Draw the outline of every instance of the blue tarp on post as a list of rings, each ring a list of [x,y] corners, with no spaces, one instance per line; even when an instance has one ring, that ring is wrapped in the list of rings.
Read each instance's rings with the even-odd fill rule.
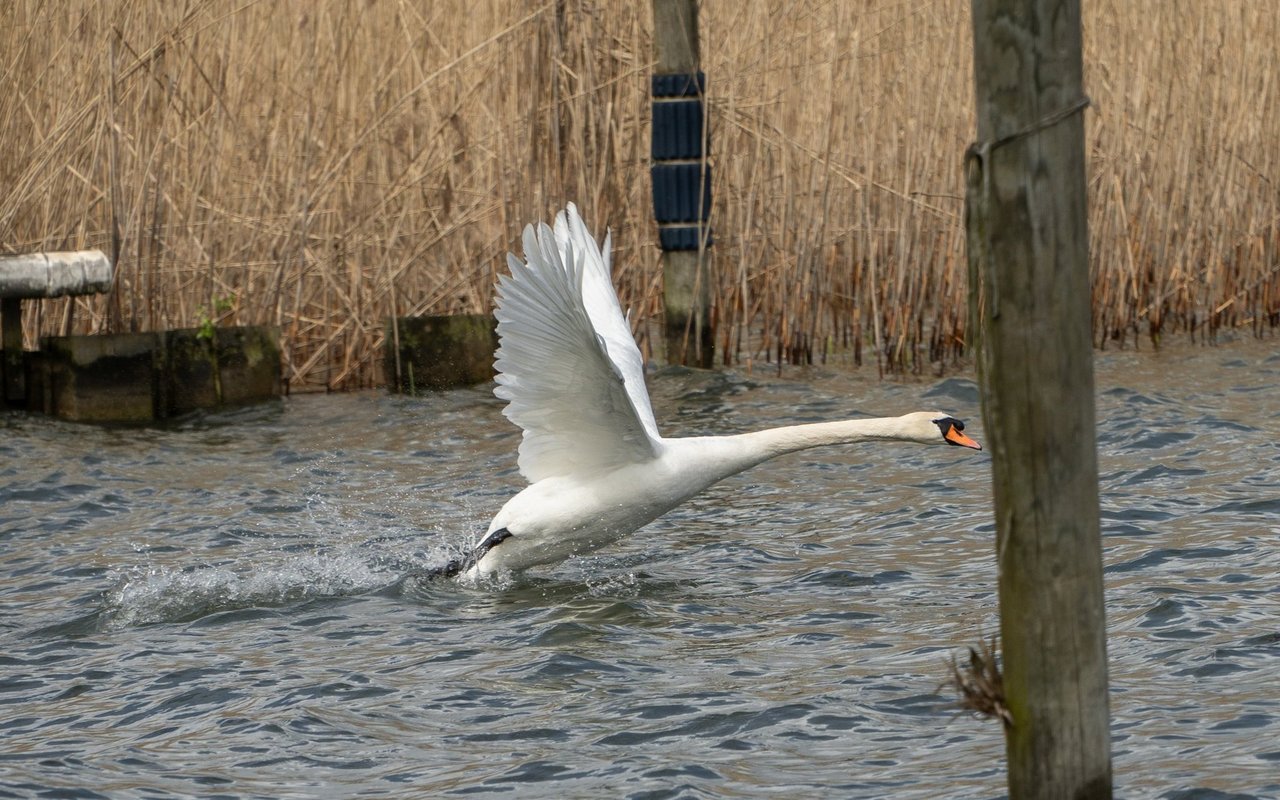
[[[697,250],[708,220],[711,201],[710,168],[705,162],[704,147],[706,142],[704,104],[705,74],[699,72],[692,74],[667,74],[652,76],[652,142],[651,155],[654,162],[651,171],[655,219],[659,224],[660,244],[663,250]],[[706,231],[706,244],[710,245],[710,234]]]

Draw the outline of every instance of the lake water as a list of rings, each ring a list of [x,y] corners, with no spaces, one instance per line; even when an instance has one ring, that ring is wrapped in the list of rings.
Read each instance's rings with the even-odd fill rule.
[[[276,405],[193,419],[166,430],[101,429],[11,413],[0,420],[0,797],[294,798],[339,797],[699,798],[704,797],[994,798],[1005,794],[1000,726],[955,713],[946,681],[950,656],[997,629],[989,457],[985,453],[907,445],[831,448],[791,456],[729,480],[613,548],[507,585],[472,587],[411,577],[457,553],[521,484],[513,459],[518,437],[486,387],[412,399],[371,394],[295,397]],[[1228,347],[1098,355],[1099,440],[1117,797],[1166,798],[1280,797],[1280,363],[1273,343],[1247,341]],[[984,440],[975,384],[962,376],[929,383],[876,382],[872,373],[787,371],[786,376],[662,371],[650,378],[659,425],[667,435],[726,432],[850,416],[939,407],[971,421],[970,433]]]

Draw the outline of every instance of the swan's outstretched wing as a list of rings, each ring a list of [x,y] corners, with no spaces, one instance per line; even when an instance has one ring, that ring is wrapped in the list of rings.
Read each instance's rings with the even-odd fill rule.
[[[557,218],[554,232],[544,224],[526,227],[523,238],[526,263],[509,254],[510,276],[502,276],[498,282],[496,314],[500,343],[496,359],[498,397],[509,402],[503,413],[524,431],[519,451],[519,470],[531,482],[554,476],[597,471],[653,458],[660,439],[643,380],[643,360],[623,316],[609,277],[608,238],[603,255],[572,203]]]

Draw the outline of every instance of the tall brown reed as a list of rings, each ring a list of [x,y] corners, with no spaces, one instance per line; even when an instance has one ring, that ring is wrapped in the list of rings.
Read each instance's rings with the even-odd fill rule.
[[[0,248],[13,251],[102,247],[117,261],[118,284],[109,297],[28,303],[27,335],[193,326],[206,314],[223,322],[281,326],[288,378],[295,389],[349,389],[377,382],[383,318],[392,314],[488,311],[505,251],[518,248],[518,229],[574,198],[597,228],[614,230],[616,283],[647,351],[647,320],[660,311],[661,283],[648,188],[649,8],[616,0],[489,1],[465,4],[351,0],[278,0],[262,3],[138,0],[11,0],[0,29],[0,134]],[[851,4],[752,1],[703,5],[703,61],[708,74],[714,172],[714,311],[726,363],[873,361],[882,370],[920,371],[949,364],[962,354],[966,325],[960,162],[973,130],[967,5],[957,0]],[[1267,64],[1280,31],[1280,9],[1246,0],[1170,6],[1149,0],[1087,4],[1087,82],[1095,104],[1088,121],[1096,335],[1099,345],[1183,331],[1208,339],[1226,325],[1269,330],[1280,324],[1279,139],[1270,132],[1280,86]]]

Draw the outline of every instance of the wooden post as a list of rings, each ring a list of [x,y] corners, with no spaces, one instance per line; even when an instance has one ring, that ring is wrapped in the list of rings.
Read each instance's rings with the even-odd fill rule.
[[[966,155],[967,206],[966,217],[973,318],[985,424],[993,460],[1004,692],[1013,723],[1006,728],[1010,798],[1111,798],[1111,784],[1104,615],[1093,390],[1084,149],[1080,0],[972,0],[978,139]]]
[[[652,0],[655,60],[654,77],[654,183],[655,209],[661,227],[663,252],[665,337],[668,362],[694,366],[711,367],[714,355],[714,337],[709,312],[709,281],[706,272],[706,221],[710,199],[709,176],[704,153],[705,136],[699,67],[699,38],[697,18],[697,0]],[[668,228],[665,223],[679,222]]]
[[[3,354],[3,362],[0,366],[0,373],[3,377],[3,390],[1,398],[5,403],[15,404],[24,400],[26,391],[21,320],[21,298],[0,297],[0,348]]]

